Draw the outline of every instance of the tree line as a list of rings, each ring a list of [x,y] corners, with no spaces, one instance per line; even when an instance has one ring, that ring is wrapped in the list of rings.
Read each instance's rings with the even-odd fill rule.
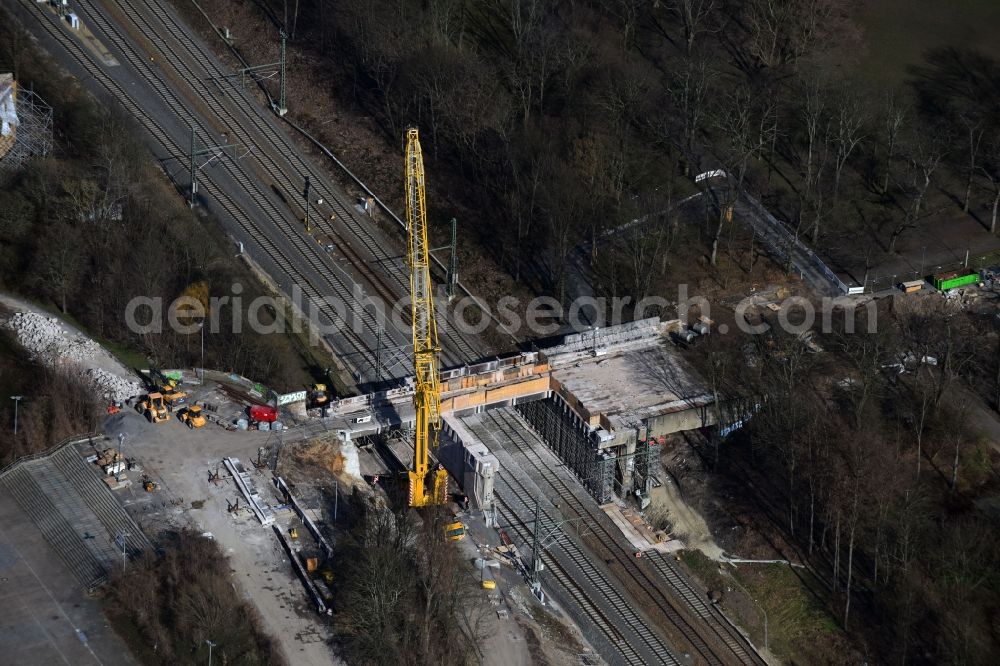
[[[139,559],[114,572],[107,588],[106,611],[120,634],[125,637],[134,654],[145,664],[208,663],[208,640],[215,644],[213,659],[223,663],[269,666],[286,663],[273,640],[264,633],[256,609],[241,596],[232,582],[229,560],[216,543],[191,530],[166,532],[160,540],[157,552],[146,551]]]
[[[692,355],[703,375],[721,395],[744,396],[758,407],[744,430],[706,452],[720,473],[751,479],[777,530],[790,542],[795,557],[808,564],[831,615],[880,663],[989,664],[1000,647],[995,621],[1000,588],[997,516],[990,504],[1000,481],[994,434],[977,430],[975,414],[995,397],[991,388],[998,369],[995,330],[944,300],[899,301],[857,315],[855,332],[846,334],[842,318],[831,333],[812,337],[824,352],[812,351],[798,335],[781,332],[777,326],[760,336],[714,336]],[[739,413],[719,413],[722,422],[735,421]],[[877,327],[866,328],[870,317],[877,317]]]
[[[336,558],[340,564],[336,580],[334,625],[348,663],[361,665],[424,664],[461,665],[483,657],[481,647],[487,615],[493,612],[482,589],[476,584],[471,566],[463,561],[455,545],[444,537],[444,527],[452,520],[444,510],[429,510],[421,513],[418,520],[413,513],[395,513],[385,508],[377,508],[359,496],[353,502],[358,514],[350,531],[339,543]]]
[[[220,332],[205,334],[205,365],[243,374],[285,391],[307,384],[313,352],[286,335],[265,335],[246,330],[237,334],[227,322],[246,319],[246,305],[266,290],[237,258],[218,221],[189,211],[149,154],[132,119],[113,102],[94,100],[80,85],[37,51],[9,15],[1,14],[0,61],[16,64],[15,76],[22,85],[31,87],[54,108],[55,150],[48,157],[32,161],[20,172],[7,175],[0,192],[0,287],[49,304],[82,325],[93,336],[142,353],[156,367],[194,367],[201,364],[201,333],[181,334],[164,325],[163,330],[145,333],[129,330],[126,319],[127,304],[136,297],[159,298],[165,307],[181,295],[195,293],[207,295],[229,295],[233,284],[242,284],[243,313],[234,313],[232,304],[222,305]],[[267,325],[277,313],[266,310],[261,318]]]
[[[693,188],[689,178],[697,171],[722,167],[731,175],[731,197],[743,190],[757,193],[793,232],[822,250],[842,250],[873,266],[896,252],[900,241],[929,216],[956,208],[974,215],[993,232],[1000,203],[1000,126],[995,98],[1000,69],[992,58],[955,48],[931,51],[906,83],[887,88],[872,84],[856,66],[865,41],[856,19],[858,4],[844,0],[667,0],[657,1],[430,0],[306,2],[269,4],[274,20],[287,26],[300,47],[326,57],[337,91],[379,120],[389,142],[397,145],[405,125],[420,125],[438,176],[434,204],[466,213],[472,234],[514,278],[561,299],[566,295],[567,263],[574,246],[590,241],[590,265],[602,278],[602,290],[640,299],[692,265],[707,260],[711,271],[721,263],[720,240],[733,224],[724,200],[700,229],[677,240],[678,227],[663,212]],[[649,217],[640,244],[623,253],[601,251],[600,235],[632,220]]]

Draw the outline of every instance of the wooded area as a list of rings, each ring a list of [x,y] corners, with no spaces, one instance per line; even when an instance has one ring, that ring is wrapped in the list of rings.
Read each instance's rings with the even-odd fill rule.
[[[734,480],[760,502],[769,521],[757,526],[770,542],[790,543],[788,555],[809,565],[808,585],[857,643],[860,651],[880,663],[991,664],[1000,647],[997,623],[1000,595],[1000,545],[996,499],[1000,481],[996,444],[998,432],[980,430],[986,387],[996,386],[998,338],[990,322],[977,321],[944,300],[897,301],[880,303],[876,330],[868,333],[864,317],[859,315],[854,333],[845,334],[841,321],[833,327],[842,332],[813,337],[825,351],[815,354],[796,336],[777,329],[758,336],[714,336],[692,355],[714,389],[725,395],[747,397],[740,407],[759,406],[749,426],[709,451],[717,473]],[[739,410],[722,417],[730,423]]]
[[[435,664],[460,666],[478,657],[486,615],[495,612],[475,580],[470,565],[461,558],[455,544],[445,539],[444,527],[452,520],[444,510],[429,510],[421,514],[420,524],[409,514],[374,508],[358,497],[358,518],[347,538],[340,542],[338,560],[343,566],[337,573],[335,626],[343,642],[344,656],[349,663],[363,665]]]
[[[143,354],[157,367],[194,367],[200,364],[200,333],[179,334],[165,324],[162,332],[134,333],[126,324],[126,305],[138,296],[162,299],[165,323],[167,305],[183,294],[231,296],[233,284],[242,285],[242,321],[246,321],[246,306],[266,291],[240,260],[217,220],[200,217],[186,207],[141,141],[138,129],[117,105],[96,102],[74,81],[36,51],[22,30],[0,11],[0,62],[15,63],[20,83],[32,87],[55,109],[56,149],[50,157],[35,161],[0,187],[0,289],[28,296],[57,309],[97,338]],[[307,385],[314,352],[287,335],[263,335],[248,329],[234,334],[232,305],[227,303],[219,314],[220,331],[205,334],[205,366],[237,372],[284,391]],[[262,322],[275,313],[263,311]]]
[[[719,242],[734,231],[721,200],[699,225],[679,225],[669,206],[694,189],[689,177],[700,171],[723,167],[736,187],[754,193],[803,240],[871,267],[897,256],[900,244],[920,224],[971,215],[984,230],[995,231],[1000,192],[1000,126],[995,98],[1000,69],[987,55],[950,47],[927,53],[924,64],[892,87],[872,82],[857,65],[867,43],[855,19],[859,4],[848,0],[666,0],[650,3],[626,0],[544,2],[540,0],[321,1],[271,2],[268,6],[276,24],[285,23],[296,47],[324,58],[321,70],[333,94],[378,121],[390,146],[398,145],[403,128],[414,123],[424,130],[435,175],[432,205],[460,217],[464,229],[516,279],[528,281],[536,291],[564,298],[567,260],[575,245],[586,243],[604,295],[641,297],[704,269],[711,280],[746,253],[746,243],[728,243],[720,258]],[[649,222],[623,252],[599,244],[602,233],[644,216]]]
[[[0,428],[5,434],[4,445],[0,450],[0,468],[22,456],[44,450],[70,436],[95,431],[104,413],[104,407],[79,376],[56,369],[50,369],[29,360],[12,331],[0,329],[0,395],[5,397],[17,395],[27,397],[25,401],[19,402],[17,435],[13,434],[14,404],[6,405],[0,414]],[[0,316],[8,316],[4,308],[0,307]]]
[[[256,609],[240,596],[232,582],[229,561],[216,542],[189,530],[164,533],[157,553],[146,551],[140,560],[130,562],[126,570],[117,570],[108,586],[107,613],[142,664],[208,663],[207,639],[216,644],[214,658],[219,663],[269,666],[285,664],[272,640],[262,632]]]

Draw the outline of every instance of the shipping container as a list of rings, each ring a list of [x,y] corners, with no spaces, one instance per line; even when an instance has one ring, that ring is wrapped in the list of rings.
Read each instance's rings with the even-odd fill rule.
[[[934,281],[935,288],[944,291],[955,288],[964,286],[978,282],[978,273],[972,273],[970,274],[954,276],[950,275],[943,275],[935,276]]]

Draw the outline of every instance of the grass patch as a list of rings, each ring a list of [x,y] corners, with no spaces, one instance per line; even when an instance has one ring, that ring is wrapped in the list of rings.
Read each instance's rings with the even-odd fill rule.
[[[739,568],[719,564],[696,550],[685,550],[680,553],[681,561],[711,589],[723,591],[722,606],[728,615],[749,633],[754,644],[760,647],[764,646],[764,611],[767,617],[768,647],[773,654],[790,663],[826,663],[830,653],[825,649],[843,638],[839,625],[826,611],[790,567],[782,565],[743,565]]]

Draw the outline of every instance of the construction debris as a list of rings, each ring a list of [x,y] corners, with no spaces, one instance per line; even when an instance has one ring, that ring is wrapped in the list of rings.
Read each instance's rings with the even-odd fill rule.
[[[223,461],[235,480],[236,484],[251,510],[264,527],[273,524],[275,519],[273,512],[268,504],[259,494],[249,473],[247,473],[239,459],[226,457]]]
[[[101,396],[113,402],[123,402],[141,393],[143,389],[138,381],[122,378],[100,368],[88,368],[84,374]]]
[[[14,332],[19,342],[27,351],[31,360],[49,367],[69,367],[83,365],[95,359],[102,350],[98,344],[84,335],[76,333],[64,327],[59,319],[32,312],[14,312],[5,324]],[[111,402],[122,402],[141,393],[143,388],[137,380],[120,376],[98,367],[82,369],[82,375],[94,388],[99,395]]]
[[[59,319],[55,317],[47,317],[33,312],[15,312],[7,322],[7,326],[14,331],[20,344],[28,350],[31,359],[47,365],[55,365],[67,362],[80,362],[92,358],[100,349],[99,345],[84,336],[70,333],[64,329]]]

